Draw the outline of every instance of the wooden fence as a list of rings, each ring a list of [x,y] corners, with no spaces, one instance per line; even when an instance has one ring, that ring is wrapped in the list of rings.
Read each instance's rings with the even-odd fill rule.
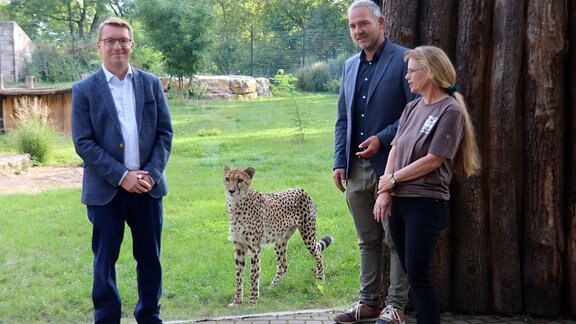
[[[386,21],[385,32],[390,39],[405,46],[434,45],[443,48],[453,60],[457,69],[458,80],[474,122],[483,159],[483,169],[480,175],[469,179],[456,178],[453,187],[451,223],[438,246],[433,269],[443,307],[465,312],[484,313],[528,314],[544,316],[576,315],[576,0],[383,0],[383,10]]]

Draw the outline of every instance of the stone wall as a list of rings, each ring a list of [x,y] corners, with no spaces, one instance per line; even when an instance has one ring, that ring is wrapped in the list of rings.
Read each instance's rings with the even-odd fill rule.
[[[183,84],[184,90],[192,89],[193,92],[201,94],[203,99],[253,99],[262,96],[267,97],[272,96],[269,86],[269,80],[265,78],[256,78],[249,76],[195,76],[190,79],[184,79]],[[179,87],[177,78],[161,78],[164,86],[167,91],[177,91]]]
[[[14,82],[24,79],[22,74],[25,67],[26,63],[32,60],[32,56],[34,52],[34,44],[22,29],[14,21],[0,21],[0,74],[2,74],[5,81]]]

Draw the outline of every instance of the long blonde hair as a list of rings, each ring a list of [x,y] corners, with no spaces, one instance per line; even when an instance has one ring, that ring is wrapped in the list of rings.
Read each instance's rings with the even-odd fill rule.
[[[464,134],[459,151],[455,159],[454,170],[462,173],[469,177],[478,173],[481,167],[480,156],[473,125],[463,97],[457,90],[456,81],[456,71],[450,60],[443,50],[437,47],[431,46],[420,46],[406,52],[404,56],[405,61],[412,59],[418,62],[431,78],[433,83],[451,95],[459,102],[464,118]]]

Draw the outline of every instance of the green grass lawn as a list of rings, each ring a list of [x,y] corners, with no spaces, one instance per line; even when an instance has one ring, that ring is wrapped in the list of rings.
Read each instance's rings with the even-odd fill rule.
[[[333,129],[335,119],[337,95],[300,94],[293,98],[276,98],[247,101],[206,101],[187,106],[172,104],[171,109],[175,134],[173,148],[167,170],[170,191],[164,202],[164,222],[162,256],[164,275],[164,292],[162,300],[162,315],[165,320],[191,319],[227,315],[316,308],[342,308],[357,300],[359,266],[356,234],[342,194],[335,188],[332,179]],[[16,194],[0,196],[0,323],[28,323],[39,322],[72,323],[92,321],[91,286],[92,258],[90,246],[91,226],[86,216],[85,206],[80,203],[80,189],[60,189],[29,195]],[[273,248],[269,247],[263,250],[260,298],[256,306],[243,304],[233,310],[226,307],[233,297],[235,282],[235,268],[232,242],[229,234],[222,177],[224,164],[232,166],[254,167],[256,171],[253,187],[264,192],[277,191],[290,187],[303,187],[310,193],[318,205],[318,236],[332,235],[336,242],[324,252],[326,280],[317,282],[313,274],[314,262],[297,233],[291,240],[288,250],[289,268],[282,282],[274,287],[268,287],[274,275],[276,265]],[[123,315],[131,319],[137,296],[135,284],[135,265],[131,253],[131,239],[128,228],[117,269],[119,287],[123,300]],[[77,165],[80,160],[75,156],[70,138],[60,138],[51,159],[53,165]],[[0,154],[14,152],[8,135],[0,135]],[[302,132],[305,140],[298,140]],[[246,277],[245,298],[248,290]],[[304,124],[303,132],[297,127]]]

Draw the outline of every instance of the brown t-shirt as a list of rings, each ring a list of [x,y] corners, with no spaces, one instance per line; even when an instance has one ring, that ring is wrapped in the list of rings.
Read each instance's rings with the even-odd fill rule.
[[[422,177],[406,182],[397,183],[392,191],[395,196],[406,197],[424,197],[445,200],[449,200],[450,196],[449,186],[453,175],[453,160],[458,152],[464,131],[464,118],[461,107],[455,98],[450,96],[438,102],[427,105],[419,98],[407,105],[400,119],[397,133],[392,143],[396,148],[395,170],[398,170],[425,156],[429,153],[446,158],[445,162],[438,168]]]

